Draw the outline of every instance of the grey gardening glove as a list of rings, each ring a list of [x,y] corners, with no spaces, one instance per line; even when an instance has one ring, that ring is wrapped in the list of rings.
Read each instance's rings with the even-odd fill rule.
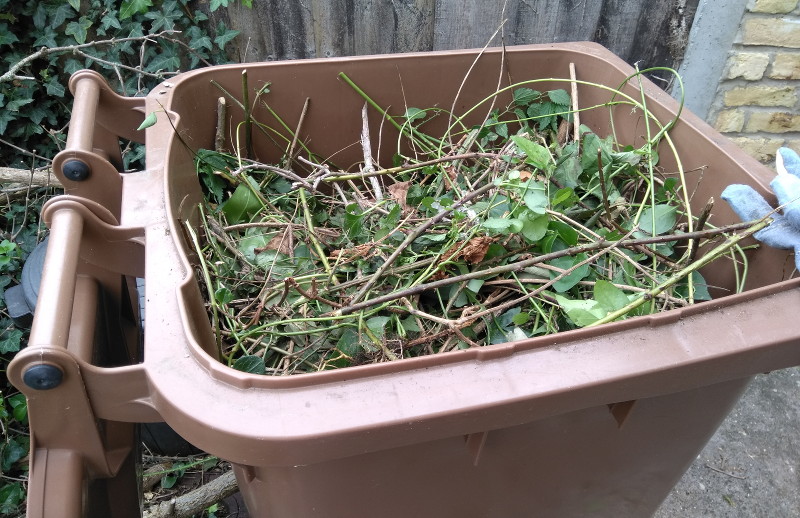
[[[800,156],[792,150],[783,147],[778,150],[776,161],[777,176],[770,184],[782,209],[782,213],[772,213],[773,222],[767,227],[755,233],[754,237],[765,244],[774,248],[794,250],[796,267],[800,271]],[[722,199],[726,201],[743,221],[758,220],[770,214],[774,210],[759,193],[749,185],[731,184],[722,193]]]

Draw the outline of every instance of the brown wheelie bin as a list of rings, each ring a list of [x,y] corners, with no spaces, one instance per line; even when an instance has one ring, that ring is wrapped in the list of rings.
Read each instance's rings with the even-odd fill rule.
[[[246,67],[251,86],[271,82],[269,99],[293,127],[306,97],[312,100],[302,131],[320,157],[342,150],[341,163],[358,162],[362,99],[337,77],[343,71],[385,107],[448,105],[461,87],[458,111],[496,91],[500,70],[514,81],[535,78],[568,78],[570,62],[575,65],[581,106],[603,105],[611,94],[582,80],[617,87],[635,70],[595,43],[571,43],[486,50],[476,61],[478,50],[221,66],[177,75],[140,100],[117,97],[96,73],[78,72],[70,82],[75,101],[68,145],[54,163],[68,194],[49,203],[43,214],[52,232],[30,345],[15,360],[8,376],[29,398],[32,439],[29,517],[139,516],[136,496],[134,423],[164,420],[193,444],[232,463],[251,516],[280,518],[377,516],[384,517],[627,517],[651,515],[720,424],[753,375],[800,364],[796,316],[800,303],[797,279],[789,279],[787,253],[765,248],[750,251],[747,291],[727,297],[736,280],[719,268],[704,272],[709,283],[720,288],[714,300],[667,312],[579,330],[447,354],[287,377],[255,376],[220,364],[183,224],[197,222],[201,193],[192,150],[213,147],[218,89],[211,80],[232,92],[241,91],[241,74]],[[687,170],[704,168],[692,200],[703,204],[730,183],[749,183],[765,194],[772,173],[686,110],[670,134]],[[643,135],[643,120],[627,106],[582,112],[581,122],[605,136],[614,117],[617,140],[633,144]],[[146,171],[118,173],[119,137],[146,143]],[[649,110],[663,122],[675,115],[678,103],[648,81],[644,86]],[[144,277],[147,288],[142,356],[136,351],[136,314],[131,279]],[[117,335],[101,347],[95,337],[99,306]],[[711,224],[735,223],[734,214],[718,203]],[[260,158],[277,160],[280,152],[255,143]],[[157,113],[157,124],[143,131],[135,130],[148,113]],[[669,171],[677,167],[665,151],[660,166]],[[253,116],[269,124],[271,115],[260,106]],[[541,88],[570,88],[568,81],[554,80]],[[232,128],[243,116],[232,108]]]

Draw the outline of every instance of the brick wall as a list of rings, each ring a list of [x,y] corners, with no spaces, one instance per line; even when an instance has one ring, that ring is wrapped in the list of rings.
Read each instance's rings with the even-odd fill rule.
[[[746,10],[717,91],[716,98],[708,117],[714,126],[750,154],[763,162],[773,162],[777,148],[785,145],[800,152],[800,11],[797,0],[750,0]]]

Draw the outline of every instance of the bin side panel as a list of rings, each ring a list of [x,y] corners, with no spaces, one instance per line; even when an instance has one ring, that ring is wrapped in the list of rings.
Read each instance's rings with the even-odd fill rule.
[[[479,454],[468,446],[468,437],[459,436],[312,465],[281,467],[237,467],[237,477],[251,515],[264,518],[349,517],[356,513],[361,516],[440,518],[534,516],[538,518],[603,517],[650,517],[720,424],[751,379],[745,378],[689,391],[635,401],[622,425],[604,405],[486,433]]]

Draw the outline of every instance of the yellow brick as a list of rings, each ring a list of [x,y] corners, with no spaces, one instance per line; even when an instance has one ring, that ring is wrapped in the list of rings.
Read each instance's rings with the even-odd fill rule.
[[[742,43],[745,45],[764,45],[782,47],[800,48],[800,21],[783,18],[771,18],[749,17],[743,23],[743,32]]]
[[[782,133],[800,131],[800,114],[781,112],[757,112],[751,114],[747,123],[745,130],[747,132],[757,132]]]
[[[728,70],[727,79],[742,78],[748,80],[760,80],[763,76],[769,62],[769,55],[764,53],[740,52],[742,53],[736,53],[728,60]]]
[[[774,79],[800,79],[800,54],[780,53],[776,53],[770,72],[769,76]]]
[[[797,96],[793,87],[752,86],[740,87],[729,90],[724,93],[724,104],[727,106],[743,106],[747,105],[758,106],[784,106],[789,107],[794,106],[797,101]]]
[[[756,0],[755,4],[750,11],[757,12],[779,14],[788,13],[795,9],[798,3],[798,0]]]
[[[742,131],[744,124],[744,112],[740,110],[725,110],[720,112],[714,125],[715,129],[720,132],[727,133],[738,132]]]
[[[770,162],[774,160],[778,148],[782,146],[784,141],[780,139],[752,138],[740,137],[731,139],[736,144],[751,156],[762,162]]]

